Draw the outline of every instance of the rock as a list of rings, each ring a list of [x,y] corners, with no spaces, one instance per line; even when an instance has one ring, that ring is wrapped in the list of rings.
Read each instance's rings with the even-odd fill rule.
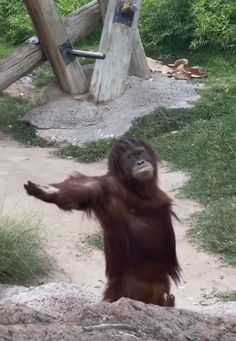
[[[135,119],[149,114],[158,108],[187,108],[192,106],[193,102],[200,98],[196,91],[196,86],[185,81],[177,81],[159,74],[153,74],[152,81],[148,80],[144,80],[136,77],[130,77],[127,81],[126,90],[122,96],[107,104],[102,104],[98,105],[88,100],[85,95],[81,96],[69,96],[61,93],[59,97],[52,96],[52,100],[47,102],[40,106],[32,109],[24,116],[23,121],[27,122],[34,126],[38,135],[50,142],[80,144],[94,140],[120,136],[130,129]],[[44,97],[48,97],[45,93]]]
[[[28,307],[46,314],[49,314],[50,316],[59,317],[68,312],[79,309],[85,305],[98,301],[98,297],[92,294],[83,287],[79,285],[70,284],[64,283],[50,283],[39,286],[26,288],[27,287],[0,285],[0,304],[10,300],[15,303],[22,304]]]
[[[0,340],[15,341],[35,340],[40,341],[54,340],[79,341],[142,340],[181,341],[185,340],[194,341],[200,340],[217,341],[235,341],[236,325],[233,320],[209,315],[196,312],[171,308],[165,308],[149,305],[124,298],[115,303],[97,302],[95,297],[79,286],[51,283],[34,288],[12,287],[1,286],[0,291],[1,296],[0,303]],[[24,302],[24,305],[16,302]]]
[[[232,302],[221,303],[217,303],[212,305],[206,306],[201,308],[200,311],[201,312],[205,314],[208,314],[216,316],[225,317],[229,317],[231,316],[236,318],[236,301],[230,301]]]

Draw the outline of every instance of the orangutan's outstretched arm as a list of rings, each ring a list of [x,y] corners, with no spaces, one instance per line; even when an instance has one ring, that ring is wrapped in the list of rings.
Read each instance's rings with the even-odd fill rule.
[[[42,184],[36,184],[30,181],[23,186],[28,194],[48,203],[52,203],[64,210],[88,210],[94,208],[97,203],[101,201],[104,197],[102,187],[102,177],[89,177],[79,174],[70,177],[61,183],[57,183],[48,185]]]

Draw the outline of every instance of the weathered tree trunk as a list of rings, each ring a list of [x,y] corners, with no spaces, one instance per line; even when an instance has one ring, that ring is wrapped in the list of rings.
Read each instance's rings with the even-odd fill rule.
[[[20,78],[45,62],[46,58],[41,46],[26,42],[12,53],[1,60],[0,61],[0,91],[2,91]],[[96,30],[101,23],[101,16],[97,1],[93,1],[74,12],[67,17],[64,23],[68,35],[72,42],[74,42],[87,36]]]
[[[72,58],[67,63],[66,58],[67,55],[63,57],[63,51],[67,47],[63,47],[67,42],[70,43],[69,38],[55,6],[54,0],[42,0],[38,1],[32,0],[24,0],[25,5],[29,13],[44,51],[47,57],[50,62],[61,89],[65,92],[71,94],[82,94],[88,91],[88,84],[78,59]]]
[[[134,45],[131,60],[129,71],[129,73],[136,76],[144,79],[148,79],[151,75],[150,70],[148,66],[146,56],[138,29],[137,29],[134,36]],[[102,18],[105,19],[105,17],[109,0],[98,0],[99,5]]]
[[[130,66],[129,71],[129,73],[136,76],[141,78],[146,79],[150,78],[151,74],[150,69],[148,65],[144,48],[141,39],[138,29],[137,29],[134,35],[134,40],[133,49]]]
[[[103,29],[100,43],[99,50],[106,55],[106,60],[96,60],[95,66],[89,92],[90,92],[90,97],[94,102],[99,103],[110,101],[118,97],[123,93],[127,77],[134,43],[134,35],[137,28],[140,7],[141,7],[142,0],[136,0],[136,10],[133,15],[129,14],[124,16],[123,11],[122,13],[123,8],[119,0],[110,0],[108,4],[107,12],[105,17]]]

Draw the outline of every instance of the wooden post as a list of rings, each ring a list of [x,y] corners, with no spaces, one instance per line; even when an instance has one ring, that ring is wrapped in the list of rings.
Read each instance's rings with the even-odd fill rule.
[[[150,69],[148,65],[145,52],[140,35],[138,29],[136,29],[134,36],[134,40],[133,49],[130,66],[129,71],[129,73],[138,77],[145,79],[150,79],[151,75]]]
[[[101,16],[103,21],[105,20],[106,12],[107,12],[107,8],[109,0],[98,0],[98,2],[100,10]]]
[[[89,92],[90,92],[89,98],[98,103],[109,101],[114,99],[122,94],[125,88],[125,82],[127,78],[133,48],[134,38],[134,34],[137,27],[139,12],[142,0],[136,0],[135,9],[134,13],[129,7],[128,11],[123,7],[126,3],[122,0],[110,0],[108,6],[101,37],[99,50],[106,55],[106,60],[96,60],[95,66]]]
[[[151,74],[147,61],[141,38],[138,29],[137,29],[134,36],[134,45],[130,64],[129,73],[136,76],[141,78],[146,79],[150,78]],[[102,18],[104,21],[106,13],[109,0],[98,0],[99,5]]]
[[[67,33],[59,17],[53,0],[42,0],[38,1],[32,0],[24,0],[25,5],[29,13],[36,30],[39,39],[45,53],[53,68],[55,74],[62,90],[65,92],[72,94],[80,94],[85,93],[88,89],[86,78],[80,65],[77,59],[70,61],[65,61],[62,56],[59,47],[67,41],[70,43]]]
[[[23,76],[42,64],[47,60],[40,44],[36,45],[28,41],[17,48],[9,55],[0,60],[0,91],[5,89]],[[71,13],[64,21],[64,25],[71,41],[74,42],[85,37],[99,28],[101,21],[100,11],[96,0],[93,1]]]

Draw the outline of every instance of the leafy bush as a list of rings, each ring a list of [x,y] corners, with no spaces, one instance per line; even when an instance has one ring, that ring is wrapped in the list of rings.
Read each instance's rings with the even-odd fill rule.
[[[167,51],[189,46],[194,49],[209,44],[222,48],[232,47],[235,43],[236,32],[235,13],[235,2],[232,0],[174,0],[144,0],[143,5],[140,23],[140,29],[145,45],[149,52],[153,50],[154,54],[159,50]],[[9,45],[15,45],[21,43],[33,34],[33,28],[29,17],[21,0],[0,0],[0,25],[1,35],[0,42],[3,41]],[[62,17],[66,16],[77,8],[89,2],[91,0],[55,0],[59,12]]]
[[[18,0],[0,0],[0,26],[1,36],[0,41],[8,42],[9,45],[15,45],[19,44],[23,42],[35,33],[29,16],[22,1]],[[55,0],[59,12],[62,17],[66,16],[77,8],[89,2],[89,0]]]
[[[86,4],[92,0],[55,0],[56,5],[59,12],[63,17],[68,15],[72,12],[76,10],[77,8],[82,6]]]
[[[233,25],[231,21],[233,13],[233,3],[230,4],[230,1],[220,0],[196,0],[192,2],[192,10],[194,22],[193,41],[192,39],[191,46],[194,47],[202,46],[207,43],[214,44],[218,44],[219,46],[226,47],[230,45],[233,41]]]
[[[234,16],[235,10],[233,1],[219,0],[158,0],[144,0],[140,23],[140,31],[146,47],[151,53],[153,49],[154,55],[157,51],[168,49],[173,51],[177,48],[187,47],[196,48],[207,45],[214,45],[223,48],[231,47],[235,42],[235,37],[234,33],[236,25]]]
[[[16,0],[9,1],[7,0],[1,0],[0,5],[0,19],[1,17],[0,26],[1,36],[0,40],[6,42],[10,45],[14,45],[20,43],[24,41],[32,35],[33,29],[30,18],[25,9],[22,1]]]
[[[39,222],[28,217],[14,218],[7,216],[0,215],[0,282],[19,284],[29,284],[36,280],[39,275],[45,275],[52,268],[52,261],[45,251],[45,242],[42,235]]]
[[[26,98],[16,97],[11,96],[4,94],[0,94],[0,128],[10,134],[16,139],[24,143],[40,146],[44,146],[46,142],[36,135],[33,127],[24,123],[21,119],[27,111],[32,108],[32,104]]]
[[[144,0],[142,10],[140,22],[140,31],[146,47],[149,50],[160,48],[161,45],[170,46],[174,43],[175,45],[190,42],[193,29],[193,18],[191,14],[191,0],[178,0],[174,1],[170,0]]]

